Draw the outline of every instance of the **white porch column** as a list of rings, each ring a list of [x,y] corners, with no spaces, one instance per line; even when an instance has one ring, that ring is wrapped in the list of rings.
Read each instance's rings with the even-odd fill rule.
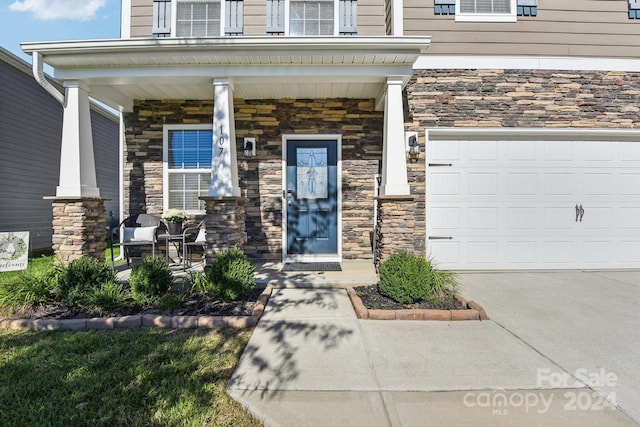
[[[385,196],[410,195],[410,190],[408,180],[406,161],[406,154],[404,136],[404,126],[402,92],[402,77],[388,77],[385,101],[382,170],[381,195]]]
[[[56,190],[56,198],[99,198],[100,194],[97,184],[96,177],[89,101],[88,96],[89,89],[80,82],[65,82],[66,93],[64,106],[59,185]]]
[[[240,197],[238,174],[235,133],[235,127],[233,103],[233,87],[229,79],[214,79],[213,143],[212,178],[208,193],[208,197]]]

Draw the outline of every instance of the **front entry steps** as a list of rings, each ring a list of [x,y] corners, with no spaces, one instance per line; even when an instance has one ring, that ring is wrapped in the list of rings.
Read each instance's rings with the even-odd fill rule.
[[[276,261],[264,261],[256,262],[256,285],[260,287],[265,287],[269,285],[274,287],[295,288],[345,288],[351,286],[368,285],[377,283],[378,279],[373,261],[365,259],[366,260],[344,260],[339,264],[341,271],[284,271],[284,263]]]

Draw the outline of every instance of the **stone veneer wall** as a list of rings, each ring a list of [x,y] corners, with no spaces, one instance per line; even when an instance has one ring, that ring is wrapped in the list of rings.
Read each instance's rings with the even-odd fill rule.
[[[633,72],[526,70],[498,70],[416,70],[407,88],[409,113],[413,117],[408,129],[422,132],[424,128],[445,127],[521,127],[531,128],[544,127],[567,128],[634,128],[640,126],[640,73]]]
[[[103,199],[88,198],[84,199],[56,199],[52,201],[53,209],[53,224],[52,247],[56,255],[65,264],[83,256],[90,256],[104,261],[104,253],[107,247],[105,226],[106,222],[106,213]]]
[[[342,135],[343,257],[348,258],[372,258],[371,242],[374,220],[374,174],[378,172],[382,151],[383,112],[374,111],[374,100],[367,99],[271,100],[250,100],[234,99],[236,134],[239,142],[245,136],[257,138],[257,157],[244,159],[240,142],[238,145],[239,177],[242,197],[247,199],[245,217],[247,238],[244,248],[251,257],[278,259],[282,256],[282,134],[338,134]],[[203,124],[212,122],[213,100],[147,100],[135,102],[133,112],[125,115],[126,142],[125,149],[125,215],[144,212],[160,216],[162,210],[162,130],[164,124]]]

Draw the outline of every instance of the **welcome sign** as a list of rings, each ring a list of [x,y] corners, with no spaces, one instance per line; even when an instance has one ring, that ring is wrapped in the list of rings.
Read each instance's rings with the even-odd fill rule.
[[[27,269],[28,257],[29,231],[24,232],[0,232],[0,271],[10,271],[23,270]]]

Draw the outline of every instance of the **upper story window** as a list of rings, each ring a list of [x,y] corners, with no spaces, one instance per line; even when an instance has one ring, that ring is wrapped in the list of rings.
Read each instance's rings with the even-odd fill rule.
[[[517,11],[516,0],[455,0],[455,17],[456,21],[476,21],[499,22],[517,22]]]
[[[220,1],[202,0],[154,0],[153,9],[153,37],[216,37],[226,35],[241,35],[243,31],[243,8],[244,4],[242,0],[224,0]]]
[[[267,33],[276,35],[309,36],[319,35],[323,36],[340,35],[357,35],[357,0],[267,0]]]

